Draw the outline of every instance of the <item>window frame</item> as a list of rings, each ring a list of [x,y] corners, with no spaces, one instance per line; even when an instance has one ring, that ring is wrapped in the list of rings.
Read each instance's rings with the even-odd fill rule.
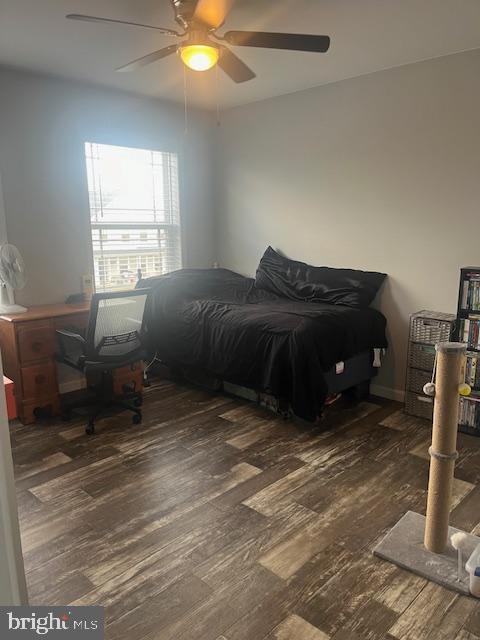
[[[183,268],[184,262],[184,238],[181,209],[181,154],[177,151],[155,149],[121,144],[115,144],[86,140],[84,144],[84,161],[85,165],[88,205],[89,241],[93,279],[95,290],[103,292],[120,290],[129,288],[128,283],[114,286],[106,283],[102,284],[97,265],[103,259],[104,264],[109,263],[108,269],[112,270],[112,260],[116,259],[116,265],[114,271],[118,270],[122,274],[121,260],[125,259],[130,267],[130,257],[136,256],[138,265],[147,265],[159,266],[158,272],[146,274],[142,272],[144,277],[159,276],[174,270]],[[100,147],[104,146],[113,148],[145,152],[153,154],[164,154],[175,160],[175,185],[171,179],[163,182],[163,187],[170,192],[170,204],[175,203],[170,212],[170,216],[175,216],[178,222],[162,222],[157,220],[148,222],[99,222],[93,219],[93,211],[102,211],[102,206],[92,206],[90,172],[89,162],[95,159],[93,155],[93,150],[96,146]],[[108,230],[122,234],[130,229],[138,232],[139,240],[148,240],[148,233],[155,231],[158,239],[155,248],[145,250],[137,253],[132,249],[104,251],[95,251],[95,243],[101,244],[108,238]],[[162,249],[162,245],[172,234],[176,245],[172,252],[178,254],[177,263],[174,268],[161,271],[162,262],[168,261],[168,250]],[[162,210],[154,207],[152,211],[155,217],[157,212]],[[98,231],[98,238],[94,238],[94,231]],[[135,211],[151,211],[139,208]],[[122,242],[121,236],[117,241]],[[162,230],[164,234],[162,239]]]

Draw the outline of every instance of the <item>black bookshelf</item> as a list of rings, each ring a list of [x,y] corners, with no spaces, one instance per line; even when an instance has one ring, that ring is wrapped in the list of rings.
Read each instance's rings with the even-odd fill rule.
[[[460,398],[459,421],[459,431],[480,437],[480,267],[465,267],[461,269],[458,295],[457,314],[454,332],[454,339],[467,345],[466,381],[472,388],[472,396]]]

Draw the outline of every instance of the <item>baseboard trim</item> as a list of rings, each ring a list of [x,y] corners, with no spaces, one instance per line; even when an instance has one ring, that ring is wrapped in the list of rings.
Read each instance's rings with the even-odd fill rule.
[[[405,394],[404,390],[396,389],[375,384],[371,384],[370,390],[373,395],[377,395],[384,398],[404,403],[405,399]]]

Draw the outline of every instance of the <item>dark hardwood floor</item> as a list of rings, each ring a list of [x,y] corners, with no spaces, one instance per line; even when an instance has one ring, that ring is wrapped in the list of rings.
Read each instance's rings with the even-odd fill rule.
[[[388,638],[402,640],[480,640],[480,605],[371,556],[373,544],[409,509],[424,512],[428,466],[429,425],[403,414],[399,404],[378,400],[351,405],[343,401],[331,408],[321,425],[311,426],[287,422],[248,403],[161,381],[146,390],[143,425],[133,427],[128,416],[118,416],[99,423],[96,437],[85,436],[82,422],[51,422],[34,426],[12,426],[12,439],[27,578],[31,604],[98,604],[106,606],[107,637],[117,640],[348,640]],[[452,525],[480,532],[480,440],[460,435],[460,456],[456,471]]]

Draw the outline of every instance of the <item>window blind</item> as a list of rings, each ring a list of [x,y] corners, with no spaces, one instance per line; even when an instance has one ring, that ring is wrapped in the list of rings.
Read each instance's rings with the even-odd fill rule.
[[[102,291],[128,288],[136,283],[139,269],[144,277],[160,275],[182,267],[178,175],[178,156],[174,153],[130,148],[86,142],[85,150],[90,208],[90,216],[96,291]]]

